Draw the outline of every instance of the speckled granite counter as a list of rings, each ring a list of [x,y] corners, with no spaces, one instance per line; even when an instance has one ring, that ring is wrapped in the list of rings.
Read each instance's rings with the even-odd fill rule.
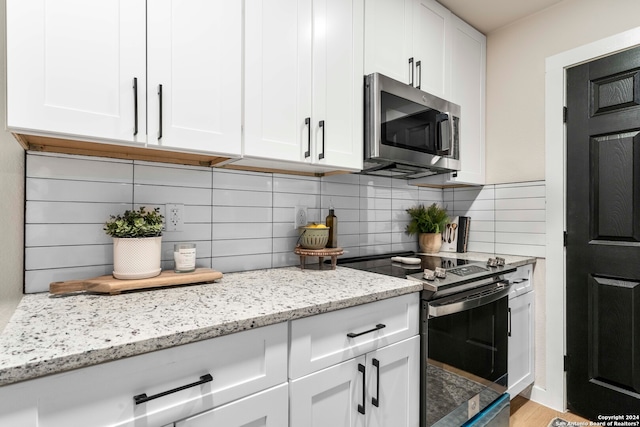
[[[129,293],[114,296],[83,294],[55,297],[45,293],[24,296],[16,311],[0,337],[0,386],[55,373],[236,332],[419,291],[423,287],[419,283],[341,267],[334,270],[301,270],[296,267],[283,268],[227,274],[217,283]]]

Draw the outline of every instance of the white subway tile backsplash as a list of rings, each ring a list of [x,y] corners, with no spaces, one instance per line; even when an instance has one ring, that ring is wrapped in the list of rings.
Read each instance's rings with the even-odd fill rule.
[[[278,193],[274,192],[272,198],[274,207],[286,207],[305,206],[308,208],[320,208],[320,194],[308,194],[286,193]],[[264,194],[270,194],[269,192]],[[293,217],[291,215],[291,220]]]
[[[268,192],[246,191],[219,189],[213,189],[213,206],[226,206],[249,207],[272,207],[272,193]]]
[[[256,254],[233,256],[213,256],[211,262],[212,268],[223,273],[242,271],[257,269],[271,268],[272,258],[271,252],[264,254]]]
[[[173,187],[184,187],[205,188],[210,189],[212,185],[212,172],[209,170],[179,168],[166,166],[156,166],[135,164],[135,184],[157,185],[161,185]]]
[[[320,195],[320,178],[302,177],[292,177],[288,175],[284,175],[274,174],[273,179],[273,189],[274,193],[285,193],[308,194],[313,194]]]
[[[133,188],[134,194],[134,202],[138,204],[174,204],[193,205],[210,206],[212,203],[212,191],[208,188],[201,188],[179,187],[159,185],[134,184]]]
[[[541,209],[542,210],[503,210],[495,212],[495,217],[496,221],[531,221],[544,222],[545,220],[546,211]]]
[[[71,280],[78,280],[102,276],[112,274],[113,267],[110,263],[103,265],[98,265],[83,267],[60,268],[31,270],[27,269],[25,272],[25,293],[29,293],[48,292],[50,283]]]
[[[130,203],[133,199],[133,190],[131,184],[121,183],[80,181],[34,178],[27,178],[26,183],[26,200],[31,201],[84,202]]]
[[[272,223],[272,209],[267,207],[246,207],[242,208],[238,207],[218,206],[213,206],[213,223],[242,223],[249,222]],[[293,212],[291,218],[293,221]]]
[[[108,182],[133,183],[133,165],[132,161],[116,161],[106,162],[85,157],[81,158],[73,157],[57,157],[38,155],[33,155],[27,164],[26,175],[29,178],[46,178],[70,180],[77,180],[99,182]]]
[[[534,221],[500,221],[495,224],[495,232],[506,232],[527,233],[544,234],[546,231],[546,223],[541,221],[536,222]]]
[[[213,188],[228,189],[262,191],[270,192],[273,188],[273,180],[271,175],[262,173],[227,170],[213,170]]]
[[[404,231],[409,219],[406,209],[421,203],[429,205],[435,202],[448,208],[450,216],[465,215],[472,217],[468,250],[481,252],[544,256],[545,216],[545,183],[537,182],[440,189],[409,186],[405,180],[354,174],[313,177],[261,173],[77,156],[28,153],[25,225],[25,288],[27,292],[46,292],[50,282],[86,278],[112,273],[112,243],[101,229],[108,217],[142,205],[164,209],[167,203],[184,204],[184,231],[163,233],[163,269],[173,269],[172,249],[175,242],[194,242],[197,246],[197,266],[228,272],[299,264],[299,257],[292,252],[299,235],[293,224],[294,206],[307,206],[308,222],[324,222],[330,204],[334,206],[338,221],[338,245],[344,249],[344,257],[417,250],[417,236],[407,236]]]
[[[28,249],[30,247],[53,246],[84,245],[107,244],[112,244],[112,238],[106,235],[102,228],[102,224],[26,224],[25,229],[25,245]]]
[[[68,246],[60,247],[56,246],[36,247],[29,247],[25,248],[25,270],[49,269],[82,266],[91,266],[109,264],[113,264],[113,253],[112,244],[105,244],[103,245],[88,245]]]
[[[26,207],[25,222],[28,224],[41,223],[45,224],[58,223],[81,223],[102,224],[108,220],[110,216],[123,212],[128,209],[132,209],[132,203],[108,203],[86,202],[69,202],[47,201],[26,201]]]

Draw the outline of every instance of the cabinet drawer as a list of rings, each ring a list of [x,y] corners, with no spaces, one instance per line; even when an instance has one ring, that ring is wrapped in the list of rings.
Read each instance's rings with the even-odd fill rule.
[[[405,295],[297,320],[291,321],[291,339],[289,377],[294,379],[341,362],[392,343],[417,335],[419,331],[419,293]]]
[[[116,361],[16,384],[16,391],[23,393],[26,400],[37,402],[38,427],[58,427],[75,425],[108,426],[153,426],[163,425],[185,418],[287,381],[287,324],[283,323],[153,352]],[[213,376],[211,381],[176,391],[140,404],[134,403],[134,396],[145,394],[150,397],[197,382],[206,374]],[[6,409],[0,401],[0,413]]]
[[[511,285],[509,296],[510,299],[524,294],[533,290],[533,265],[529,264],[522,266],[518,267],[516,271],[505,276],[506,279],[508,279]]]

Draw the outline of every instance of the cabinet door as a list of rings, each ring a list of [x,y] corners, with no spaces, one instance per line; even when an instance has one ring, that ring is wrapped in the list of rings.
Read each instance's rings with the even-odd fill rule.
[[[245,3],[245,65],[244,156],[293,161],[299,161],[312,155],[305,152],[310,151],[311,101],[311,0],[252,0]]]
[[[457,17],[453,16],[451,72],[451,101],[461,106],[460,133],[460,150],[461,170],[451,182],[481,185],[485,183],[485,111],[486,37]]]
[[[134,142],[146,142],[145,122],[145,0],[104,0],[96,3],[79,0],[8,0],[6,5],[7,21],[7,124],[12,130],[49,132],[71,136]],[[137,108],[133,80],[137,78]]]
[[[274,388],[247,397],[234,402],[175,423],[175,427],[215,427],[219,426],[232,427],[280,427],[288,425],[288,384],[283,384]]]
[[[149,145],[239,156],[241,149],[241,51],[241,23],[242,3],[235,1],[213,0],[188,0],[184,1],[159,0],[148,2],[147,34],[148,70],[148,101]]]
[[[509,351],[508,364],[508,393],[513,398],[534,382],[534,292],[532,291],[509,300],[510,320],[510,331],[508,353]]]
[[[415,0],[414,6],[413,45],[413,53],[416,69],[416,86],[428,93],[447,99],[450,91],[449,80],[450,55],[451,47],[450,38],[451,12],[442,6],[434,0]]]
[[[367,0],[365,6],[365,33],[364,44],[365,48],[364,63],[365,69],[363,74],[367,75],[377,72],[404,83],[409,83],[414,75],[414,63],[409,61],[412,55],[413,4],[415,0]]]
[[[365,427],[365,414],[359,412],[359,406],[365,406],[364,383],[366,372],[364,372],[365,356],[358,357],[290,382],[290,427]]]
[[[380,349],[366,355],[367,381],[367,427],[383,427],[387,426],[402,427],[419,427],[420,383],[419,335],[409,339]]]
[[[313,103],[311,127],[312,137],[315,142],[309,161],[318,164],[352,170],[361,170],[363,163],[363,31],[364,12],[363,0],[313,0],[313,70],[312,93]]]

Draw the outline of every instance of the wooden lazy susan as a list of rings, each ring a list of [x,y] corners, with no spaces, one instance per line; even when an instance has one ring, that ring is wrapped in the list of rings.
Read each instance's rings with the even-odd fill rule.
[[[294,248],[294,253],[300,256],[300,268],[305,269],[307,257],[319,257],[318,265],[318,269],[322,269],[323,263],[325,257],[331,257],[331,269],[336,269],[337,257],[344,253],[343,248],[333,248],[311,249],[305,249],[298,245]]]

